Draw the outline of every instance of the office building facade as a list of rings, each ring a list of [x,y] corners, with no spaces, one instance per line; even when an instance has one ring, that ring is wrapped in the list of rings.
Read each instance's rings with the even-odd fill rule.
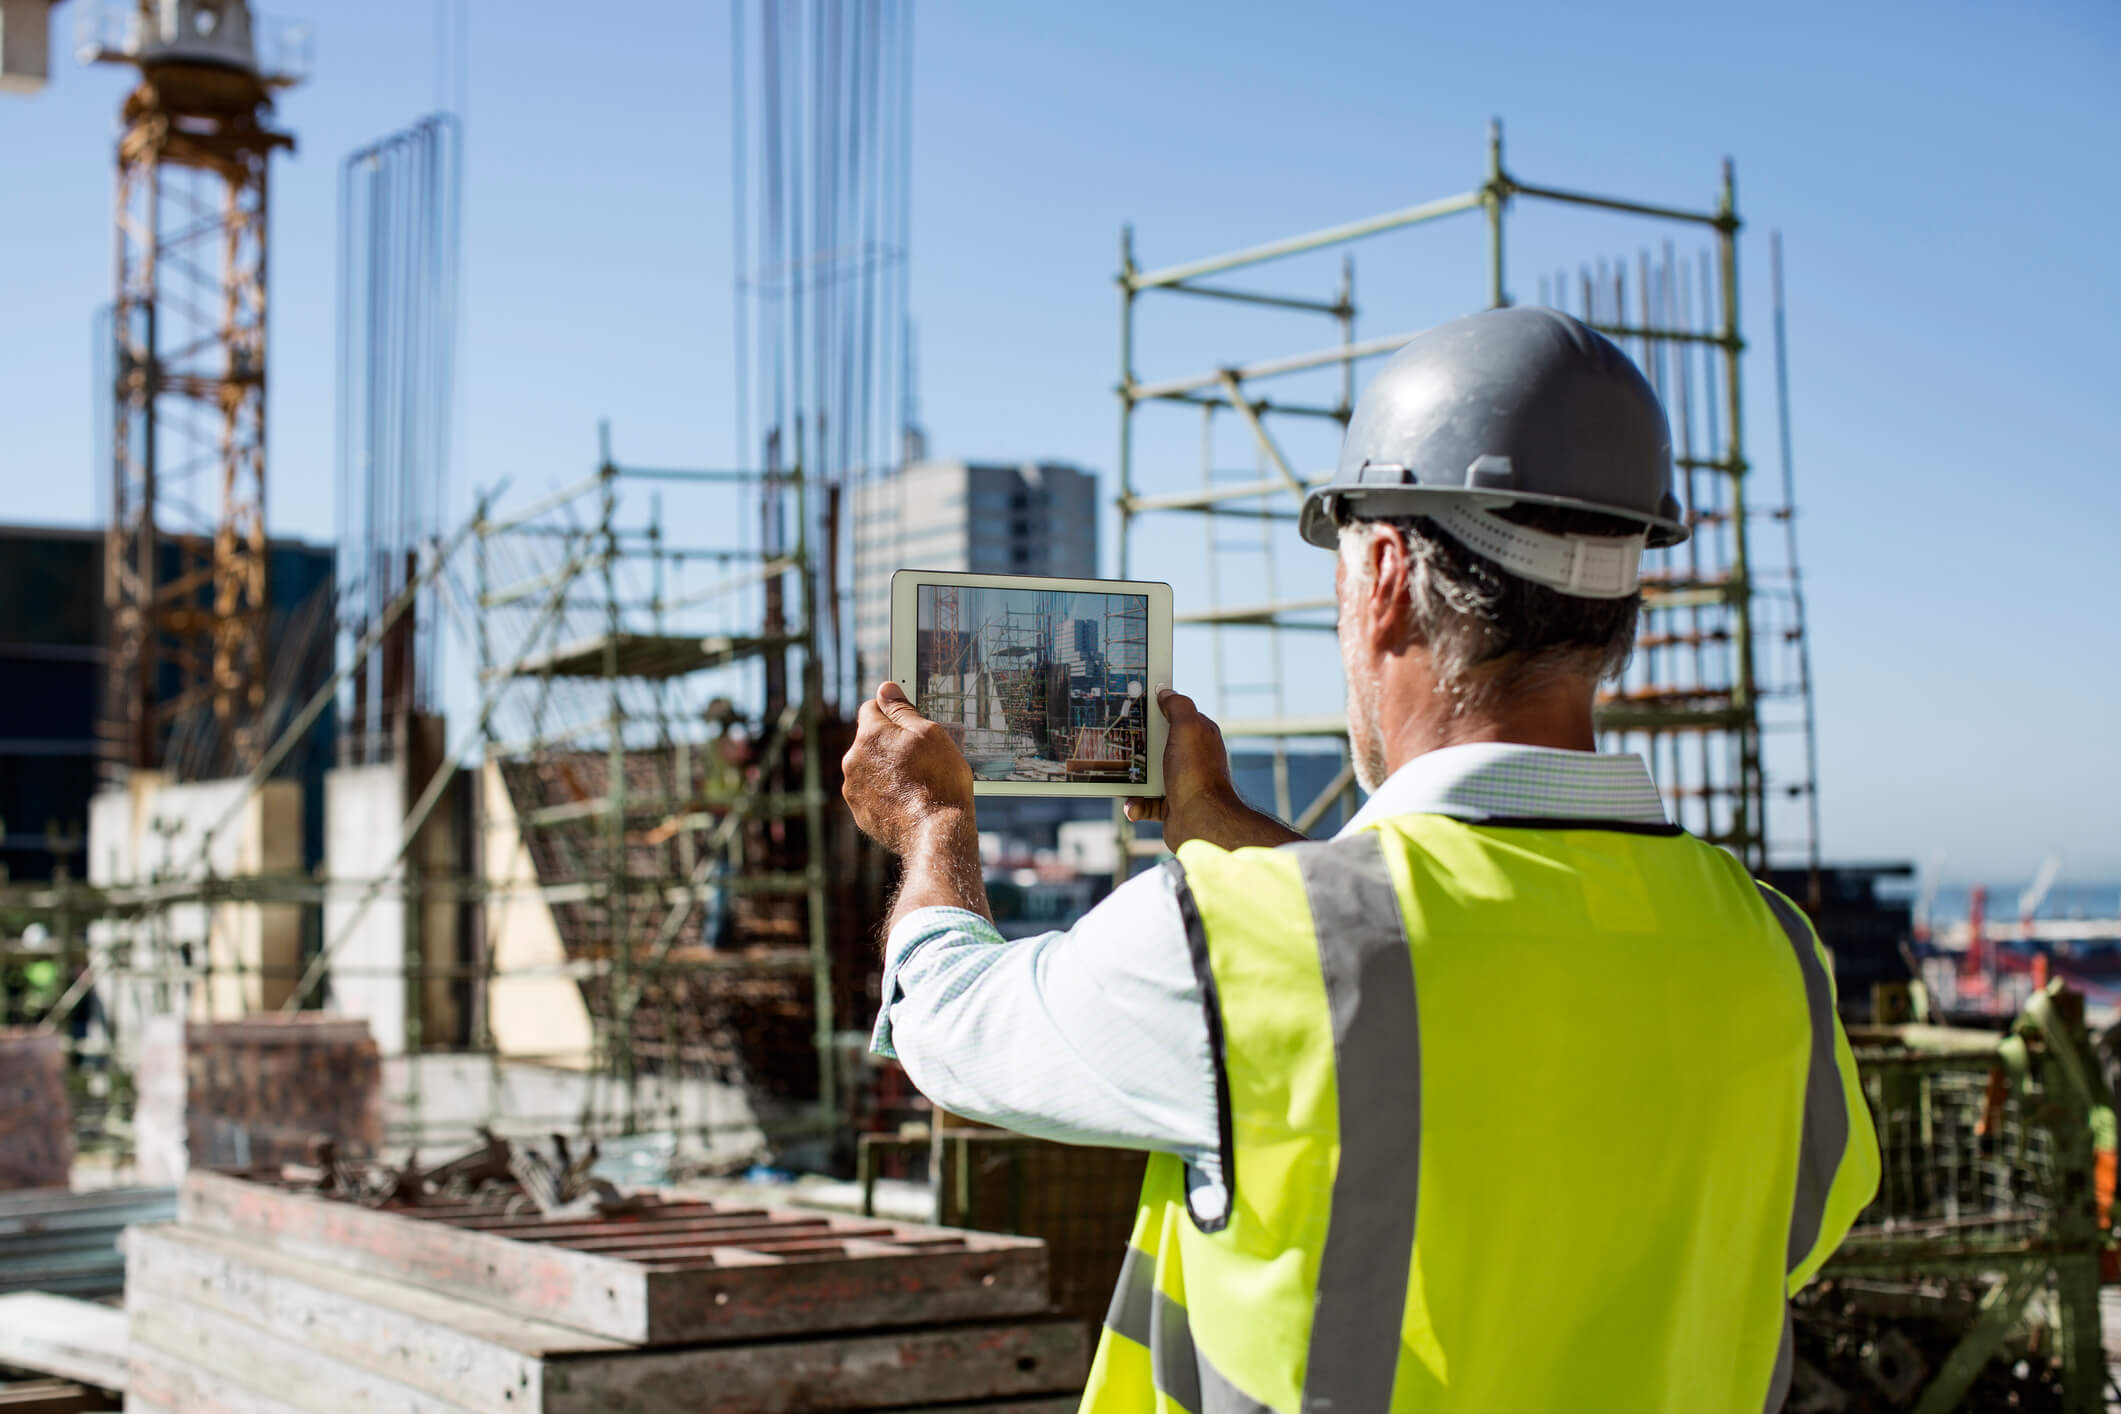
[[[857,486],[854,491],[855,637],[862,681],[869,684],[888,673],[891,576],[900,569],[1095,578],[1098,571],[1096,480],[1094,475],[1064,464],[992,464],[924,459]]]

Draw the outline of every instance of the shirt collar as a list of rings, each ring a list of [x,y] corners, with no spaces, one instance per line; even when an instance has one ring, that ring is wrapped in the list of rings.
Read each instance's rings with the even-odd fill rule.
[[[1641,756],[1631,753],[1602,754],[1510,743],[1473,743],[1440,748],[1420,755],[1399,768],[1369,798],[1342,830],[1347,833],[1396,815],[1420,813],[1442,814],[1469,821],[1493,818],[1614,820],[1650,824],[1669,824],[1664,805]]]

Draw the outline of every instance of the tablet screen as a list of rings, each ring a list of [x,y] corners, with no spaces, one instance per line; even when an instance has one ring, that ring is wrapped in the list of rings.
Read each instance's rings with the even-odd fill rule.
[[[924,715],[947,728],[983,781],[1141,785],[1147,783],[1148,596],[1138,594],[922,583],[917,586],[916,704]]]

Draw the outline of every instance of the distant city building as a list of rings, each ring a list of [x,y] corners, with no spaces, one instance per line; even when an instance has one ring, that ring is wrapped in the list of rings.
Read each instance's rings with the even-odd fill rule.
[[[0,681],[9,689],[0,695],[0,879],[49,879],[62,864],[77,880],[89,873],[84,849],[90,800],[98,785],[98,716],[105,684],[104,531],[0,524]],[[334,547],[274,538],[268,548],[270,607],[267,636],[288,699],[299,704],[330,676],[329,614],[313,621],[302,614],[306,602],[333,581]],[[275,772],[305,781],[304,865],[322,861],[322,777],[332,758],[336,705],[327,706],[322,723]],[[176,691],[175,671],[164,665],[164,687]],[[164,544],[163,550],[174,574],[174,548]],[[307,621],[309,638],[293,642]]]
[[[1098,572],[1096,478],[1091,474],[1067,465],[1038,463],[1011,465],[924,460],[855,487],[853,510],[855,581],[855,636],[862,681],[868,685],[888,671],[890,578],[899,568],[1093,578]],[[1097,653],[1094,628],[1089,639],[1064,646],[1086,665]]]

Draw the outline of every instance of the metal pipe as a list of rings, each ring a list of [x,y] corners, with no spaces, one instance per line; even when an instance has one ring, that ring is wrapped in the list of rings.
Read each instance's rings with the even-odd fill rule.
[[[1175,393],[1193,392],[1221,384],[1227,374],[1242,382],[1293,373],[1353,360],[1386,355],[1395,352],[1423,331],[1417,330],[1348,345],[1336,345],[1322,350],[1215,371],[1207,374],[1173,379],[1154,384],[1135,385],[1128,391],[1135,402],[1165,398]]]
[[[1808,829],[1807,857],[1809,904],[1815,915],[1821,906],[1821,862],[1816,721],[1810,669],[1808,623],[1806,619],[1797,542],[1786,338],[1786,321],[1781,238],[1779,230],[1770,234],[1771,278],[1779,450],[1790,595],[1796,624],[1794,637],[1798,650],[1799,690],[1802,696],[1806,773],[1805,789]]]
[[[1283,622],[1280,615],[1334,609],[1338,601],[1328,597],[1227,608],[1212,608],[1208,610],[1174,615],[1174,624],[1274,626],[1334,632],[1335,624],[1303,621]]]
[[[706,588],[671,599],[663,607],[673,609],[689,607],[718,598],[733,591],[791,571],[797,567],[797,562],[788,556],[769,560],[756,568],[724,579]]]
[[[1720,228],[1729,218],[1720,210],[1713,214],[1603,197],[1562,189],[1525,183],[1514,178],[1505,178],[1509,192],[1513,194],[1649,217],[1689,222]]]
[[[1287,416],[1308,417],[1345,423],[1347,413],[1340,407],[1278,401],[1267,398],[1258,398],[1252,404],[1261,412]],[[1208,393],[1184,393],[1180,394],[1164,394],[1153,400],[1199,406],[1230,407],[1227,399],[1218,394]]]
[[[1199,509],[1229,501],[1277,494],[1288,490],[1285,480],[1277,479],[1257,482],[1221,485],[1208,490],[1192,490],[1148,496],[1124,496],[1118,500],[1123,516],[1159,511]],[[1300,481],[1306,489],[1323,484],[1331,478],[1329,473]]]
[[[470,732],[461,738],[456,750],[448,753],[403,822],[399,845],[386,869],[395,870],[404,860],[459,767],[463,753],[478,736],[485,735],[502,690],[494,687],[482,695],[479,714]],[[379,875],[364,892],[335,937],[325,942],[280,1010],[293,1013],[322,977],[334,953],[351,936],[390,875]],[[563,583],[544,607],[537,621],[525,636],[525,645],[515,661],[519,664],[525,660],[548,619],[555,618],[566,587]]]
[[[1650,327],[1647,323],[1639,326],[1593,320],[1585,320],[1590,327],[1613,338],[1653,340],[1675,343],[1692,343],[1721,346],[1726,342],[1722,333],[1689,330],[1682,328]]]
[[[1132,462],[1132,418],[1138,398],[1133,367],[1133,329],[1134,303],[1138,287],[1131,225],[1123,225],[1120,238],[1120,268],[1116,281],[1119,293],[1119,405],[1117,471],[1118,482],[1116,539],[1117,577],[1124,580],[1129,572],[1131,519],[1136,514]],[[1125,814],[1123,802],[1115,798],[1112,804],[1115,850],[1114,885],[1125,881],[1130,872],[1135,832]]]
[[[1201,276],[1256,264],[1433,220],[1480,207],[1485,199],[1484,192],[1474,191],[1230,253],[1128,277],[1127,288],[1136,291],[1169,286]]]
[[[1510,189],[1503,167],[1501,122],[1491,118],[1488,135],[1489,181],[1482,192],[1489,233],[1490,275],[1490,308],[1503,308],[1509,303],[1505,287],[1505,265],[1503,211]]]
[[[713,483],[751,484],[767,480],[771,472],[759,470],[646,468],[620,465],[613,468],[615,475],[627,480],[704,484]]]
[[[1339,304],[1298,297],[1176,282],[1159,287],[1174,293],[1190,294],[1236,302],[1308,312],[1336,315],[1342,311]]]
[[[490,536],[506,533],[539,518],[600,485],[601,473],[594,473],[580,481],[565,486],[519,511],[508,519],[480,525],[480,534]]]
[[[1290,492],[1301,501],[1307,490],[1292,471],[1286,458],[1258,415],[1246,399],[1235,375],[1225,369],[1220,379],[1234,409],[1246,425]]]
[[[1334,803],[1355,784],[1356,778],[1352,763],[1345,760],[1334,778],[1290,824],[1298,833],[1308,835]]]
[[[1739,297],[1734,164],[1726,158],[1715,230],[1722,280],[1725,377],[1727,458],[1738,469],[1730,476],[1732,552],[1727,578],[1733,586],[1734,705],[1751,715],[1755,710],[1755,676],[1744,486],[1746,471],[1743,455],[1742,414],[1739,359]],[[1748,838],[1749,865],[1757,871],[1767,866],[1767,835],[1757,724],[1749,723],[1739,728],[1741,790],[1733,797],[1735,834]]]

